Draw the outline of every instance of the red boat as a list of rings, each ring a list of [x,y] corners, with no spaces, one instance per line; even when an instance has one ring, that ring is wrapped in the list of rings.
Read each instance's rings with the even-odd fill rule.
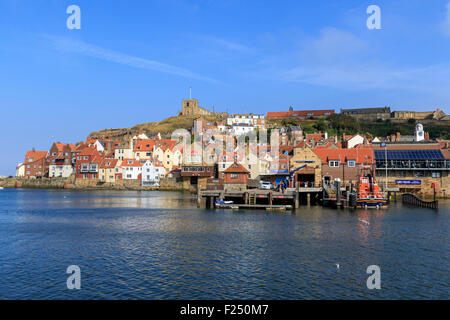
[[[370,167],[364,166],[362,172],[359,178],[358,191],[356,205],[363,208],[383,208],[387,207],[387,200],[384,196],[375,180],[374,176],[370,170]]]

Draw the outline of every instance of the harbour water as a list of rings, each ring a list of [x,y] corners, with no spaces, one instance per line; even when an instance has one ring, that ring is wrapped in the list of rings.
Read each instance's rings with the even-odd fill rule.
[[[7,189],[0,191],[0,299],[450,299],[450,277],[449,256],[450,202],[441,201],[439,210],[402,207],[400,203],[392,204],[388,210],[337,210],[318,207],[301,207],[297,212],[209,210],[197,210],[195,195],[172,192],[142,192],[38,190]],[[66,286],[68,265],[78,265],[81,270],[81,290],[68,290]],[[381,268],[381,289],[369,290],[366,285],[367,277],[366,268],[375,264]]]

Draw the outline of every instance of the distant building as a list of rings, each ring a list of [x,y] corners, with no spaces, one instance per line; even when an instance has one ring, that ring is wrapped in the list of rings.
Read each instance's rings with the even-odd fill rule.
[[[428,119],[439,120],[445,120],[446,116],[446,115],[442,110],[438,109],[435,111],[424,112],[408,111],[396,111],[392,112],[392,119],[403,120],[413,119],[418,120]]]
[[[234,114],[230,117],[227,118],[227,126],[231,126],[235,124],[241,124],[252,125],[256,127],[265,128],[265,115],[261,114],[255,114],[249,113],[251,114]]]
[[[201,108],[197,99],[183,99],[182,102],[182,110],[179,115],[188,116],[194,116],[199,115],[197,116],[206,115],[210,115],[214,114],[214,111],[212,112],[204,108]]]
[[[293,118],[303,120],[311,118],[323,118],[328,116],[332,114],[336,111],[329,109],[331,110],[311,110],[297,111],[293,111],[292,106],[289,111],[281,112],[267,112],[267,114],[266,118],[272,120],[287,118]]]
[[[390,107],[383,107],[379,108],[371,108],[349,109],[341,109],[341,114],[351,116],[356,118],[361,119],[372,121],[375,121],[379,119],[382,120],[386,120],[391,118],[391,112]]]

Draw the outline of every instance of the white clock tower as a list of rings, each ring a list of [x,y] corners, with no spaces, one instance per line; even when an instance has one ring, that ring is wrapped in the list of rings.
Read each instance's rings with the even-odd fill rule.
[[[423,125],[419,123],[418,123],[415,128],[415,131],[414,140],[417,142],[425,140],[425,138],[424,134],[425,134],[423,129]]]

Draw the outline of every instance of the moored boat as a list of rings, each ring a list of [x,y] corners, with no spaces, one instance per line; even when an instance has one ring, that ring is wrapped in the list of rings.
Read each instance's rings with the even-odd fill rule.
[[[356,201],[356,205],[363,208],[383,208],[387,207],[387,200],[385,196],[384,196],[375,180],[375,178],[371,172],[366,173],[369,167],[363,167],[362,172],[359,179],[357,200]]]

